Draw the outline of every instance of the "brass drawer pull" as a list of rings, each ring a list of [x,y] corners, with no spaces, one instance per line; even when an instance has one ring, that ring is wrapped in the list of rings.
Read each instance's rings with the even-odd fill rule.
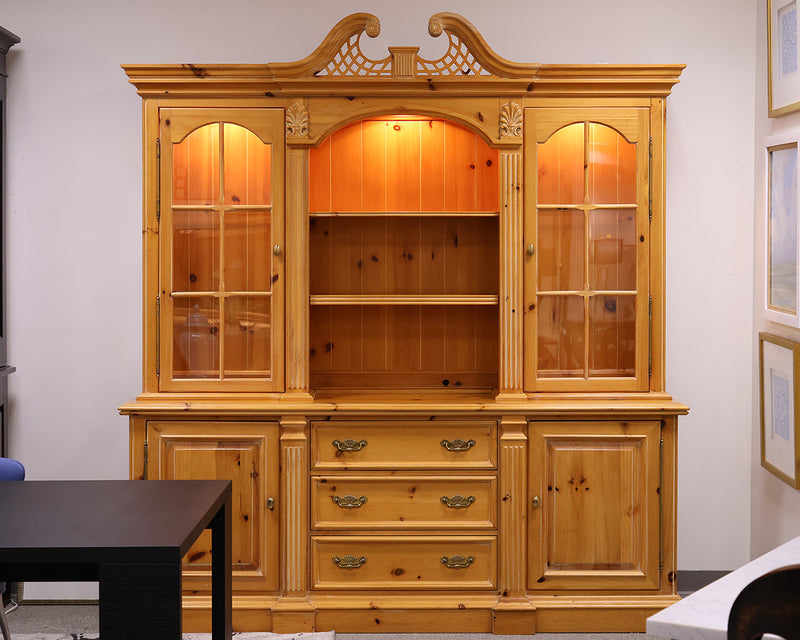
[[[344,496],[332,496],[332,501],[341,508],[346,509],[358,508],[368,501],[366,496],[355,497],[357,496],[349,494]]]
[[[358,451],[367,446],[367,441],[365,440],[356,441],[355,439],[349,438],[342,441],[335,439],[332,443],[340,452],[353,452]]]
[[[471,439],[467,441],[459,438],[450,441],[445,439],[441,440],[441,446],[445,448],[449,451],[463,452],[468,450],[476,444],[475,440]]]
[[[337,566],[344,569],[354,569],[360,567],[367,562],[367,558],[363,556],[359,557],[356,557],[352,555],[347,555],[343,557],[335,556],[332,559]]]
[[[470,566],[475,561],[475,557],[470,555],[471,556],[466,557],[459,555],[455,555],[450,557],[442,556],[441,561],[446,567],[455,569],[466,568]]]
[[[449,508],[467,508],[476,501],[475,495],[466,497],[459,495],[455,495],[451,497],[443,496],[439,500]]]

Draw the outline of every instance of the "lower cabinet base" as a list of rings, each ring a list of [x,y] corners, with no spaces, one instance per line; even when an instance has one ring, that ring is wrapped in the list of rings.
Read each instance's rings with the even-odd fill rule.
[[[644,632],[647,618],[679,600],[678,596],[668,595],[643,596],[634,594],[623,596],[540,596],[509,603],[498,599],[496,595],[442,596],[381,596],[374,598],[351,596],[308,596],[312,611],[297,611],[280,607],[278,596],[235,596],[233,604],[233,631],[271,631],[277,633],[289,633],[334,630],[340,633],[471,633],[520,634],[572,632]],[[184,597],[183,620],[184,632],[210,632],[210,597],[193,595]]]

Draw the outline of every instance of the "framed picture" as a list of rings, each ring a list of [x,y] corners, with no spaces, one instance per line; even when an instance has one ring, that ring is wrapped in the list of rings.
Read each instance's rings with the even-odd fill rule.
[[[798,154],[800,131],[770,137],[765,140],[766,160],[766,191],[767,195],[765,228],[766,232],[765,263],[765,315],[767,319],[800,328],[800,275],[798,271],[798,255],[800,247],[800,226],[798,222],[798,213],[800,206],[798,199],[798,180],[800,165]]]
[[[800,109],[800,57],[798,53],[798,0],[768,0],[768,39],[769,95],[769,117],[776,117]]]
[[[800,343],[766,333],[759,333],[761,411],[761,465],[796,489],[800,487],[800,475],[798,467],[800,460],[800,448],[796,432],[798,421],[798,401],[800,378]]]

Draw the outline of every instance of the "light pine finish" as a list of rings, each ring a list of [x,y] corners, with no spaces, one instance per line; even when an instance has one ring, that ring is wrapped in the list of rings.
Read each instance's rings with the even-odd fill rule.
[[[449,529],[495,529],[497,525],[497,489],[495,476],[450,476],[442,477],[379,475],[366,476],[312,476],[311,497],[311,528],[327,530],[342,529],[429,529],[439,531]]]
[[[315,589],[436,589],[489,590],[495,588],[497,579],[496,550],[496,536],[416,536],[406,535],[401,537],[393,536],[311,536],[312,584]],[[342,568],[337,562],[348,556],[354,557],[361,566],[354,568]]]
[[[264,391],[283,390],[283,203],[283,112],[277,109],[160,109],[160,202],[158,217],[163,216],[160,239],[159,345],[159,389],[163,391],[259,390]],[[258,155],[257,142],[227,143],[225,130],[253,133],[269,153],[266,163]],[[237,277],[235,266],[243,253],[254,277]],[[259,231],[258,218],[266,219],[266,233]],[[194,151],[188,136],[199,137]],[[255,362],[248,367],[244,363],[252,353]]]
[[[656,589],[660,586],[659,565],[662,552],[659,536],[661,477],[660,458],[661,424],[657,422],[633,422],[559,423],[537,422],[531,424],[531,548],[529,589]]]
[[[471,24],[452,12],[432,15],[427,33],[447,41],[441,58],[425,59],[416,46],[391,47],[385,59],[365,56],[361,40],[381,33],[377,17],[361,12],[342,19],[312,54],[294,63],[124,66],[143,101],[143,394],[119,409],[130,418],[130,478],[227,477],[234,481],[234,627],[240,631],[439,632],[497,633],[643,631],[646,617],[676,601],[677,417],[688,410],[665,393],[665,102],[683,65],[562,65],[517,63],[500,58]],[[185,558],[184,630],[204,631],[209,625],[208,540],[201,539]]]
[[[309,373],[307,353],[307,346],[309,342],[309,313],[304,304],[309,294],[309,262],[305,257],[306,249],[309,245],[309,228],[306,214],[308,206],[308,191],[304,186],[304,180],[308,174],[309,158],[307,149],[299,149],[288,146],[287,151],[286,232],[286,253],[287,307],[294,310],[291,321],[286,324],[286,390],[288,394],[298,395],[309,398]]]
[[[497,468],[497,424],[489,421],[398,421],[376,418],[363,421],[335,421],[313,422],[311,437],[312,458],[311,465],[312,470],[338,469],[343,470],[368,469],[447,469],[460,471]],[[334,442],[344,443],[348,440],[362,445],[356,450],[342,451]]]
[[[219,424],[204,422],[149,421],[146,428],[148,459],[145,479],[231,479],[233,484],[235,512],[232,518],[233,579],[238,591],[275,591],[278,587],[278,556],[277,552],[278,526],[277,514],[267,506],[277,495],[279,476],[276,464],[278,453],[278,424],[232,422]],[[184,583],[188,590],[211,592],[211,536],[208,532],[201,535],[184,559]]]
[[[526,109],[526,163],[525,266],[525,333],[532,338],[526,342],[525,390],[530,391],[644,391],[650,387],[651,346],[649,265],[650,261],[650,115],[647,109],[601,108],[541,108]],[[619,159],[626,155],[627,165],[589,161],[595,135],[600,139],[598,156],[615,143]],[[608,329],[603,336],[603,316],[612,315]],[[617,364],[605,354],[606,348],[617,354]],[[571,326],[568,334],[560,331],[561,324]],[[604,264],[611,261],[611,269],[605,274]],[[558,317],[551,326],[544,320]],[[616,228],[609,222],[617,215]],[[553,226],[553,234],[543,231]],[[652,258],[662,260],[661,253]],[[626,364],[618,364],[621,356]]]

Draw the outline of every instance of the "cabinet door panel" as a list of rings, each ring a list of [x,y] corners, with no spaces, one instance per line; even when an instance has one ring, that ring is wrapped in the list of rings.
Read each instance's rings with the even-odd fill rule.
[[[161,215],[159,226],[160,249],[159,391],[283,391],[283,184],[284,180],[283,111],[278,109],[160,109],[160,159],[159,167]]]
[[[278,495],[278,425],[247,423],[151,422],[147,425],[148,458],[146,479],[231,479],[233,492],[232,542],[234,590],[277,590],[278,526],[277,512],[266,507],[268,499]],[[205,531],[184,558],[184,589],[210,590],[211,570],[211,532]]]
[[[530,573],[530,589],[655,589],[659,587],[660,422],[591,422],[587,423],[531,423],[531,491],[532,499]]]
[[[531,108],[526,110],[525,140],[526,172],[524,243],[529,248],[524,268],[525,391],[643,391],[649,388],[650,233],[649,220],[650,188],[649,109],[620,107],[604,109]]]

